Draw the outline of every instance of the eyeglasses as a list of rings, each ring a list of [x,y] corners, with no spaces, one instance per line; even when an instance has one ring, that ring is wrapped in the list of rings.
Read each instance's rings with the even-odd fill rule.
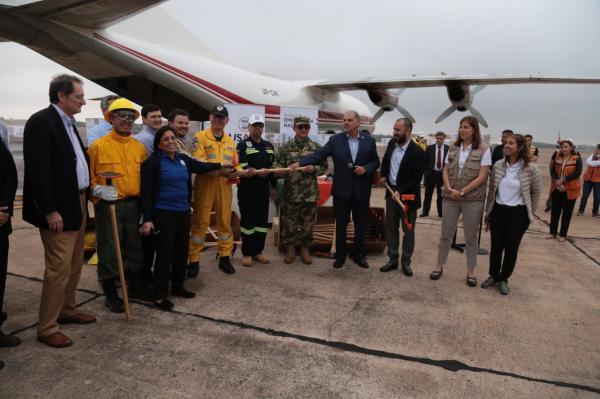
[[[302,124],[300,125],[296,125],[296,128],[300,130],[308,130],[310,129],[310,125],[306,124]]]
[[[136,114],[130,111],[119,110],[114,113],[114,116],[119,119],[119,120],[124,122],[127,121],[134,121],[136,118]]]

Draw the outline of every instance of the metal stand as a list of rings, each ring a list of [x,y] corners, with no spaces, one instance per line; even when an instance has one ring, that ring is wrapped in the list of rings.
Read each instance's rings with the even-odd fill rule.
[[[451,245],[451,249],[457,250],[458,252],[463,253],[465,249],[465,244],[463,243],[457,243],[456,240],[457,235],[457,231],[455,231]],[[481,239],[482,225],[482,221],[480,221],[480,223],[478,235],[478,255],[486,255],[490,252],[485,249],[481,248],[480,243]]]

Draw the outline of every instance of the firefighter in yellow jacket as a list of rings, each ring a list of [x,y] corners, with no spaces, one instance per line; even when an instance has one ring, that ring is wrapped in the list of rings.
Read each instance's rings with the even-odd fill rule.
[[[200,254],[203,248],[211,213],[214,209],[216,219],[219,262],[219,267],[224,273],[231,274],[236,272],[229,259],[233,248],[233,237],[231,225],[232,186],[226,177],[204,175],[195,177],[191,235],[189,246],[189,261],[187,273],[190,278],[198,275]],[[209,117],[211,127],[205,130],[197,132],[193,140],[193,151],[192,156],[200,161],[227,164],[234,164],[237,171],[242,170],[237,164],[236,144],[230,136],[224,132],[224,128],[228,121],[228,110],[223,105],[213,107]]]

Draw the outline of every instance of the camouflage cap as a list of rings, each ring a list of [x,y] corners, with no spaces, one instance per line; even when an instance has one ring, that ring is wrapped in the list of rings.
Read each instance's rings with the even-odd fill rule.
[[[294,126],[302,124],[306,124],[310,125],[311,123],[310,118],[305,116],[298,116],[296,117],[295,117],[293,122],[294,124]]]

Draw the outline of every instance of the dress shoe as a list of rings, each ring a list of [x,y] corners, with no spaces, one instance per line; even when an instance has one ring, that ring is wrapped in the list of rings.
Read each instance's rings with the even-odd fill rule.
[[[439,271],[433,270],[430,275],[430,279],[436,281],[434,280],[438,280],[443,274],[443,270]]]
[[[229,257],[230,256],[221,256],[223,257],[219,257],[219,267],[223,272],[227,274],[231,274],[235,273],[235,269],[231,263]]]
[[[422,213],[418,216],[421,217],[428,217],[428,213]]]
[[[259,254],[258,254],[253,257],[254,259],[255,260],[262,264],[269,264],[270,262],[270,261],[266,256],[261,253]]]
[[[500,286],[499,288],[502,295],[506,295],[509,293],[509,289],[507,281],[502,281],[500,282]]]
[[[475,287],[477,284],[477,278],[475,277],[468,277],[467,275],[466,282],[469,287]]]
[[[286,264],[290,264],[294,262],[295,260],[295,246],[293,245],[287,245],[286,250],[286,255],[284,259],[284,261]]]
[[[0,313],[0,326],[1,324],[1,323],[5,321],[7,318],[7,313],[3,311],[3,312]]]
[[[242,265],[246,267],[250,267],[252,264],[252,257],[250,256],[243,256],[242,261]]]
[[[109,279],[102,281],[102,286],[105,297],[105,306],[111,311],[116,313],[120,313],[124,312],[124,306],[123,302],[117,293],[114,280],[112,279]]]
[[[490,276],[489,278],[484,281],[481,285],[482,286],[480,287],[485,289],[493,286],[494,284],[495,286],[496,281],[494,277]]]
[[[341,268],[344,264],[346,262],[342,259],[336,259],[333,263],[333,267],[337,269]]]
[[[398,269],[398,265],[397,261],[393,261],[391,260],[379,269],[382,272],[388,272],[393,270]]]
[[[308,247],[301,247],[301,251],[300,254],[302,262],[307,265],[312,264],[312,258]]]
[[[14,347],[20,345],[21,341],[20,338],[12,335],[7,335],[0,331],[0,347]]]
[[[162,299],[153,301],[154,305],[161,310],[168,311],[172,310],[174,306],[174,304],[172,302],[165,298]]]
[[[59,331],[54,333],[47,336],[42,337],[38,336],[37,340],[51,347],[59,348],[70,347],[74,342],[65,335]]]
[[[195,278],[199,273],[199,267],[200,269],[199,262],[197,261],[195,262],[191,262],[187,265],[186,269],[187,273],[187,276],[191,278]]]
[[[354,261],[359,267],[364,268],[369,268],[369,265],[366,259],[364,257],[362,258],[354,258]]]
[[[60,324],[90,324],[96,322],[96,318],[91,315],[83,313],[76,313],[70,316],[61,316],[56,320]]]
[[[404,264],[406,265],[402,265],[402,272],[403,272],[405,276],[409,277],[413,276],[413,272],[409,264]]]
[[[5,363],[4,362],[0,360],[0,370],[4,368]]]
[[[177,296],[185,298],[193,298],[197,295],[193,292],[185,289],[183,285],[179,286],[173,286],[171,292],[173,296]]]

